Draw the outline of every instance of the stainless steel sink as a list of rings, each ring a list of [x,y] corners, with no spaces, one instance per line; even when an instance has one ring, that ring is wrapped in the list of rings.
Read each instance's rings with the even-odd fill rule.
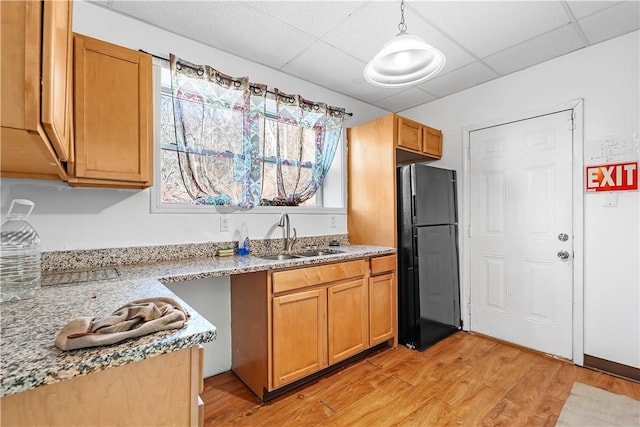
[[[292,254],[277,254],[275,255],[262,256],[258,258],[273,260],[285,260],[292,259],[301,258],[301,256]]]
[[[337,250],[331,249],[314,249],[301,252],[294,253],[288,254],[281,254],[261,256],[259,258],[271,260],[284,260],[322,256],[344,253],[344,251]]]
[[[303,257],[309,257],[320,256],[331,255],[335,254],[344,253],[344,251],[337,250],[331,249],[322,249],[318,250],[310,250],[298,253],[298,255],[302,256]]]

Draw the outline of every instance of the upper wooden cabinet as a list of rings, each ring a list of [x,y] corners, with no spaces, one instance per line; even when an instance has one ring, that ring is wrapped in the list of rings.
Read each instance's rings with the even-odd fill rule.
[[[2,176],[8,177],[67,180],[67,174],[63,163],[69,159],[71,142],[72,87],[71,74],[72,48],[72,1],[1,1],[0,5],[1,17],[1,135],[0,172]]]
[[[74,127],[75,149],[68,165],[69,183],[75,186],[89,186],[143,188],[152,185],[153,110],[152,105],[152,63],[150,55],[74,33]]]
[[[442,135],[441,131],[402,117],[396,116],[398,129],[397,144],[397,148],[419,152],[429,157],[438,159],[442,157]]]
[[[396,167],[400,164],[422,162],[440,158],[442,154],[442,133],[438,130],[394,114],[390,114],[349,129],[347,133],[348,145],[348,177],[347,181],[348,195],[348,229],[350,242],[354,244],[365,244],[396,247]]]

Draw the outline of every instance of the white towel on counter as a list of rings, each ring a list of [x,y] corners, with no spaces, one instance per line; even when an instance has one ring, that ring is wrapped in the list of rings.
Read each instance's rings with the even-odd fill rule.
[[[176,300],[166,297],[156,297],[137,300],[133,301],[114,311],[112,315],[102,319],[97,319],[93,317],[79,317],[68,322],[60,331],[55,340],[55,345],[62,350],[70,350],[88,347],[110,345],[132,337],[137,337],[163,330],[183,328],[189,317],[188,313]]]

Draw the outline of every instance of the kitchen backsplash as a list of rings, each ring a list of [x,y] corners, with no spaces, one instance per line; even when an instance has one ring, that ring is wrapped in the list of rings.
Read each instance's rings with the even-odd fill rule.
[[[216,255],[218,248],[233,247],[237,249],[237,242],[209,242],[203,243],[119,248],[110,248],[90,250],[78,250],[42,252],[42,271],[89,269],[99,267],[149,263],[171,260],[212,257]],[[331,241],[335,240],[341,245],[349,245],[348,235],[327,235],[317,236],[299,237],[293,247],[293,251],[300,250],[310,246],[316,246],[323,247],[328,246]],[[274,254],[282,251],[284,247],[284,239],[251,240],[251,254],[260,256]]]

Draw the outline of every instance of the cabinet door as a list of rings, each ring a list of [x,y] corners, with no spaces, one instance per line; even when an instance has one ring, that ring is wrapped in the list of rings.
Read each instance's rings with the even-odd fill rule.
[[[74,38],[75,138],[75,151],[73,173],[76,182],[100,185],[99,180],[114,183],[137,183],[141,186],[151,186],[152,109],[151,57],[145,54],[81,35],[76,34]]]
[[[402,117],[398,117],[398,129],[397,146],[417,151],[422,151],[422,125],[413,121]]]
[[[328,345],[329,365],[343,360],[364,350],[368,347],[367,316],[367,287],[364,279],[358,279],[349,282],[329,287],[328,292]]]
[[[326,289],[316,289],[273,298],[272,322],[273,378],[273,384],[274,388],[291,382],[327,367],[326,352]]]
[[[369,345],[371,346],[385,341],[394,337],[395,333],[396,315],[396,278],[395,273],[391,273],[369,278]]]
[[[422,151],[426,154],[432,157],[438,158],[442,158],[442,132],[438,130],[424,126],[423,129],[423,144]]]
[[[41,121],[47,135],[61,161],[68,161],[71,139],[72,65],[72,2],[68,1],[44,1],[42,49],[42,90]]]
[[[49,81],[40,77],[44,67],[42,55],[51,53],[47,48],[51,41],[49,33],[43,33],[43,26],[48,23],[52,15],[43,16],[43,5],[41,1],[0,1],[0,112],[0,175],[15,178],[58,179],[67,180],[67,174],[65,168],[60,159],[41,122],[41,104],[48,101],[45,94],[50,88]],[[70,10],[69,3],[47,2],[56,4],[50,7]],[[70,71],[64,69],[56,71],[56,76],[63,80]],[[58,34],[70,31],[70,27],[62,28],[66,24],[60,23]],[[64,58],[52,58],[56,64],[64,64]],[[61,116],[69,113],[61,106]],[[56,98],[53,102],[55,107],[60,99]],[[67,53],[55,51],[53,55]]]
[[[1,398],[0,424],[4,426],[52,426],[128,426],[132,425],[158,426],[162,425],[197,426],[199,378],[194,373],[193,347],[144,359],[139,361],[38,387],[12,395],[6,395]]]

